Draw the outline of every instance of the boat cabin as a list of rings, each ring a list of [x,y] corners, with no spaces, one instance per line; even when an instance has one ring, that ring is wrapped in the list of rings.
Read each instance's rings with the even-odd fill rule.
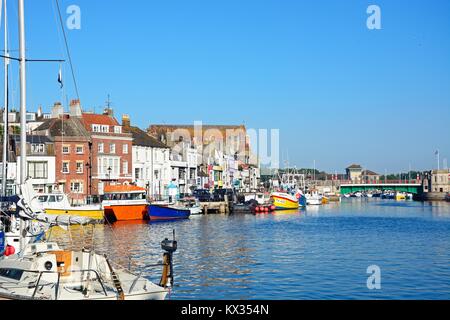
[[[104,195],[102,196],[102,200],[107,201],[126,200],[124,201],[135,200],[146,200],[146,190],[140,187],[127,185],[118,185],[116,186],[106,186],[104,191]]]

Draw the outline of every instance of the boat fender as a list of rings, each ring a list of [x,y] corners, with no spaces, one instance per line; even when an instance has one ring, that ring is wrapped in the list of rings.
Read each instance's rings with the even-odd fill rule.
[[[5,251],[4,255],[7,257],[15,254],[15,248],[12,246],[8,245]]]

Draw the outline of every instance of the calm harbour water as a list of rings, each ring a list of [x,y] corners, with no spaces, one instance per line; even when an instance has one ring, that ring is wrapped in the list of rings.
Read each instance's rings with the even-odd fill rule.
[[[161,270],[145,266],[161,259],[160,241],[171,236],[174,228],[179,244],[175,258],[175,287],[170,299],[326,299],[450,299],[450,203],[399,202],[366,198],[362,199],[345,199],[340,203],[308,208],[295,213],[280,213],[264,215],[219,215],[197,216],[185,221],[166,223],[116,223],[111,230],[110,226],[98,226],[94,228],[95,248],[128,266],[128,260],[123,256],[130,255],[133,259],[133,270],[141,272],[151,280],[157,281]],[[367,268],[374,264],[381,268],[381,290],[370,291],[367,287]],[[82,230],[76,228],[71,232],[72,243],[81,246]],[[67,234],[54,231],[52,239],[64,243],[69,243]],[[92,231],[84,230],[85,239],[92,237]]]

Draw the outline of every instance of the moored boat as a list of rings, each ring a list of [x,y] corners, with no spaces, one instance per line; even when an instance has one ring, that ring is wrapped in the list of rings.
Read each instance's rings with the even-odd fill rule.
[[[147,209],[147,218],[151,221],[168,221],[175,220],[188,219],[191,213],[189,209],[172,206],[165,206],[150,204]]]
[[[203,211],[198,200],[195,198],[183,198],[185,199],[180,199],[173,207],[177,207],[177,208],[190,210],[190,215],[200,215],[204,212]]]
[[[312,191],[311,193],[307,193],[305,196],[307,205],[319,205],[323,204],[323,197],[316,191]]]
[[[106,186],[104,190],[105,194],[103,198],[102,205],[104,212],[105,219],[109,222],[136,220],[142,220],[146,219],[148,204],[145,195],[147,194],[145,189],[137,186],[127,185],[109,185],[111,186]]]
[[[67,195],[63,193],[52,193],[50,194],[41,194],[35,195],[31,203],[35,206],[41,209],[46,213],[52,215],[72,215],[77,216],[86,217],[97,220],[104,220],[103,210],[101,204],[95,205],[90,205],[74,206],[70,205]]]
[[[20,255],[13,255],[0,259],[0,300],[135,300],[164,300],[173,284],[172,265],[172,254],[176,249],[176,241],[165,240],[160,244],[165,251],[163,259],[163,273],[159,285],[153,283],[140,275],[135,275],[127,270],[113,267],[106,255],[101,255],[89,250],[75,251],[63,250],[55,243],[47,242],[28,244]]]
[[[399,192],[398,191],[395,195],[395,200],[399,201],[406,200],[406,194]]]
[[[270,197],[272,202],[275,207],[276,210],[288,210],[297,209],[300,207],[300,203],[303,196],[299,193],[295,196],[291,195],[287,193],[277,192],[273,192]]]

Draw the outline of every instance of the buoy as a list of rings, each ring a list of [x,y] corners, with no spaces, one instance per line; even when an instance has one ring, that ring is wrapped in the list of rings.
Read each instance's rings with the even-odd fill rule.
[[[269,208],[267,207],[265,207],[264,210],[265,212],[269,212]]]
[[[259,212],[260,211],[260,207],[258,206],[256,206],[255,209],[256,212]]]
[[[271,205],[270,208],[271,211],[275,211],[276,210],[276,206],[275,205]]]

